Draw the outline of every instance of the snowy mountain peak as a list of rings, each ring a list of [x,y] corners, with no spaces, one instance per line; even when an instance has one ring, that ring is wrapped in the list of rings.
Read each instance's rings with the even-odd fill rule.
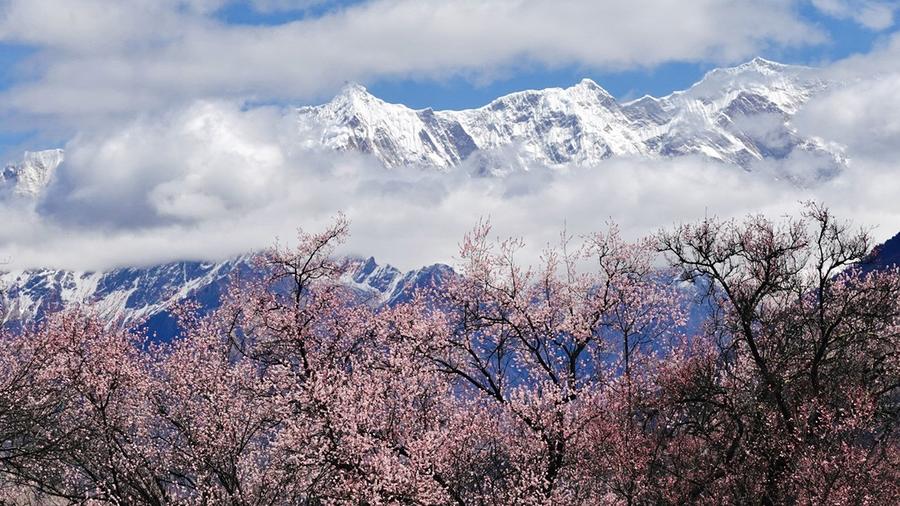
[[[584,78],[578,83],[570,88],[570,90],[583,91],[589,92],[601,95],[609,96],[613,96],[610,94],[596,82],[588,78]]]
[[[775,73],[782,72],[792,67],[799,68],[796,66],[792,66],[779,63],[760,57],[755,57],[750,61],[731,68],[726,70],[737,72],[753,71],[763,73]]]
[[[311,113],[319,116],[330,117],[336,120],[348,122],[355,118],[366,117],[382,107],[389,105],[368,92],[367,88],[355,83],[348,83],[328,102],[320,106],[311,106],[301,107],[297,110],[302,114]]]
[[[579,82],[567,88],[556,87],[515,92],[496,98],[486,105],[478,109],[455,111],[444,111],[444,113],[454,113],[465,114],[477,111],[505,109],[512,106],[533,105],[544,107],[558,108],[563,104],[581,103],[590,106],[618,107],[618,103],[610,93],[594,81],[588,78],[584,78]]]
[[[569,164],[595,166],[610,157],[633,156],[655,158],[701,156],[749,169],[759,160],[788,158],[796,149],[815,154],[824,173],[832,173],[844,163],[822,140],[800,137],[791,126],[791,118],[812,96],[838,84],[825,80],[815,68],[779,64],[759,57],[743,64],[711,71],[689,89],[658,98],[648,96],[622,104],[598,84],[587,78],[566,88],[559,87],[510,93],[476,109],[435,111],[429,108],[417,110],[378,99],[359,83],[347,83],[331,101],[320,105],[296,108],[297,145],[299,149],[348,151],[368,154],[387,167],[416,166],[446,171],[464,164],[472,173],[500,175],[534,166],[560,167]],[[4,169],[0,185],[20,195],[35,195],[48,184],[63,155],[59,149],[26,155],[24,162]]]
[[[753,60],[731,67],[717,68],[707,72],[698,84],[708,80],[735,78],[752,79],[762,77],[776,77],[795,76],[810,68],[797,65],[789,65],[771,61],[757,56]]]
[[[364,86],[354,82],[351,82],[344,85],[338,94],[332,101],[333,104],[351,104],[358,105],[378,103],[383,103],[382,101],[370,93]]]
[[[748,62],[734,67],[711,70],[697,83],[684,92],[677,92],[669,96],[685,95],[706,102],[732,100],[740,93],[751,93],[764,97],[789,113],[792,114],[815,93],[822,91],[832,83],[828,83],[819,78],[817,70],[813,68],[795,65],[785,65],[760,58],[756,58]]]
[[[16,196],[29,197],[37,196],[51,181],[55,171],[63,161],[64,154],[62,149],[53,149],[34,152],[26,151],[21,162],[14,164],[7,165],[0,174],[0,191],[9,192]]]
[[[370,94],[363,86],[354,83],[346,85],[332,101],[320,106],[308,106],[297,109],[298,129],[302,145],[321,146],[340,151],[357,151],[373,155],[388,167],[411,165],[431,167],[442,169],[458,164],[475,149],[458,124],[431,109],[414,110],[404,105],[388,103]]]
[[[366,87],[359,83],[350,81],[346,83],[342,88],[340,94],[345,95],[370,95]]]
[[[333,149],[369,153],[388,167],[411,165],[448,169],[469,160],[477,173],[502,174],[532,165],[560,166],[567,164],[597,165],[606,158],[621,156],[664,157],[698,155],[749,168],[757,159],[786,157],[795,149],[819,152],[826,161],[831,156],[819,140],[799,138],[788,125],[792,115],[815,94],[833,84],[821,79],[815,69],[777,63],[760,57],[734,67],[712,70],[691,88],[658,98],[648,96],[631,102],[621,103],[593,80],[585,79],[569,87],[516,92],[497,98],[481,108],[453,111],[414,110],[402,105],[387,103],[371,95],[363,86],[349,83],[333,101],[321,106],[298,109],[301,136],[311,145],[323,145]],[[772,135],[761,135],[753,117],[778,127],[774,118],[782,118],[785,127]]]

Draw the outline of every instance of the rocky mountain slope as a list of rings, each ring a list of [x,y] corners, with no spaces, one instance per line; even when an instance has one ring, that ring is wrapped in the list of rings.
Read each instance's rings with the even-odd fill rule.
[[[258,275],[259,271],[253,256],[248,255],[221,263],[179,262],[145,268],[125,268],[102,272],[78,272],[54,270],[27,271],[0,275],[0,325],[17,325],[23,321],[40,320],[45,314],[65,307],[89,305],[106,319],[128,325],[143,322],[161,338],[171,337],[175,330],[167,311],[179,301],[191,300],[208,310],[217,306],[224,291],[230,283]],[[453,273],[448,266],[437,264],[404,273],[389,265],[380,265],[371,257],[367,259],[348,259],[342,282],[362,300],[375,305],[391,305],[409,298],[417,289],[432,286]]]

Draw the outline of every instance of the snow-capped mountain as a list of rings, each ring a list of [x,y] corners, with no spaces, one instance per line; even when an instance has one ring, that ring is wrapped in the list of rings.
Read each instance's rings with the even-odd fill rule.
[[[817,140],[800,138],[790,126],[790,119],[811,97],[835,84],[821,79],[816,69],[784,65],[758,58],[737,67],[713,70],[691,88],[660,98],[646,97],[624,104],[623,108],[635,127],[643,133],[642,139],[656,154],[664,156],[691,154],[701,154],[713,158],[746,166],[754,160],[785,157],[794,149],[813,151],[826,149]]]
[[[688,155],[699,155],[751,170],[757,160],[779,160],[798,152],[816,154],[822,166],[819,171],[826,176],[839,168],[845,160],[819,139],[802,137],[791,125],[791,118],[811,97],[839,84],[824,79],[817,68],[785,65],[758,58],[736,67],[712,70],[689,89],[658,98],[647,96],[629,102],[619,102],[599,85],[588,78],[570,87],[517,92],[499,98],[480,108],[455,111],[418,110],[380,100],[359,84],[349,84],[327,104],[296,108],[296,149],[354,151],[372,155],[387,167],[415,166],[445,170],[468,163],[475,173],[498,175],[535,165],[560,166],[570,164],[594,166],[611,157],[667,158]],[[6,167],[0,177],[0,192],[36,197],[49,182],[63,159],[63,151],[59,149],[27,153],[21,162]]]
[[[26,151],[21,162],[8,165],[0,173],[0,194],[7,193],[21,197],[36,197],[49,184],[56,170],[61,164],[64,158],[63,149],[51,149],[42,151],[32,152]]]
[[[259,272],[251,254],[220,263],[178,262],[145,268],[125,268],[102,272],[79,272],[56,270],[44,270],[4,273],[0,277],[0,325],[40,319],[44,314],[66,307],[88,304],[104,318],[127,325],[146,320],[149,328],[163,338],[171,336],[175,330],[167,311],[175,304],[184,300],[191,300],[208,310],[216,307],[228,284],[238,278],[254,277]],[[416,289],[431,286],[454,273],[450,267],[438,264],[404,273],[389,265],[380,265],[371,257],[367,259],[348,259],[341,282],[353,291],[359,299],[375,305],[391,305],[409,298]]]
[[[417,110],[379,100],[360,85],[349,84],[331,101],[322,105],[295,109],[298,149],[363,152],[372,155],[387,167],[416,166],[448,171],[463,165],[476,174],[497,176],[537,164],[554,167],[575,164],[601,167],[602,161],[612,157],[663,158],[698,155],[750,170],[760,161],[785,159],[799,152],[818,157],[817,178],[839,169],[844,163],[839,153],[831,152],[822,140],[802,137],[791,125],[792,116],[814,95],[841,84],[824,80],[816,69],[784,65],[758,58],[740,66],[712,71],[689,89],[658,98],[648,96],[622,103],[593,81],[585,79],[571,87],[524,91],[501,97],[480,108],[456,111]],[[179,299],[194,298],[212,307],[230,275],[250,269],[247,257],[220,263],[179,262],[155,267],[93,273],[46,270],[4,274],[0,282],[6,289],[4,321],[33,317],[61,306],[91,302],[106,316],[128,322],[144,318],[164,318],[166,308]],[[379,266],[372,259],[354,262],[343,281],[377,304],[389,304],[408,295],[412,288],[449,274],[449,267],[435,266],[403,274],[389,266]],[[0,198],[39,198],[43,189],[51,182],[64,157],[61,149],[26,153],[22,162],[7,166],[0,174]]]
[[[571,87],[518,92],[497,99],[481,108],[457,111],[416,110],[379,100],[360,85],[350,84],[328,104],[297,109],[297,121],[301,142],[307,146],[325,146],[338,150],[353,150],[372,154],[388,167],[415,165],[446,169],[472,159],[478,169],[496,174],[509,170],[510,154],[520,165],[539,164],[554,166],[569,164],[596,165],[606,158],[619,156],[666,157],[697,154],[748,168],[756,160],[787,157],[794,149],[819,153],[838,162],[840,158],[815,139],[800,138],[790,125],[791,116],[811,97],[834,84],[820,78],[817,69],[784,65],[758,58],[737,67],[713,70],[690,89],[659,98],[648,96],[622,104],[596,83],[587,79]]]

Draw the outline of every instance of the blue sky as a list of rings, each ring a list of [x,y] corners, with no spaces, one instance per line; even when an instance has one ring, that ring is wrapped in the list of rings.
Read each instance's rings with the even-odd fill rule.
[[[620,100],[634,99],[644,95],[661,96],[686,88],[701,79],[704,74],[719,65],[709,62],[668,62],[653,67],[619,71],[600,71],[574,66],[553,70],[542,68],[526,69],[509,78],[479,84],[459,77],[445,82],[401,80],[376,81],[368,85],[372,93],[390,102],[403,103],[415,108],[455,109],[481,106],[499,96],[520,90],[570,86],[585,77],[591,78]],[[856,54],[867,54],[874,46],[885,39],[892,30],[878,31],[868,29],[849,19],[836,19],[822,14],[810,6],[804,6],[802,15],[828,34],[829,40],[823,43],[799,48],[772,48],[758,52],[758,56],[783,63],[818,66]]]
[[[716,63],[699,61],[675,61],[644,68],[613,71],[600,71],[580,66],[565,66],[557,69],[535,66],[518,69],[514,74],[486,82],[457,77],[442,80],[424,79],[390,79],[374,80],[364,83],[373,94],[389,102],[402,103],[414,108],[457,109],[481,106],[502,95],[521,90],[569,86],[586,77],[591,78],[620,100],[626,100],[646,95],[660,96],[688,87],[699,80],[708,71],[717,67]],[[827,15],[808,2],[797,6],[799,16],[826,32],[828,39],[822,43],[795,48],[773,47],[760,51],[757,56],[784,63],[818,66],[856,54],[868,53],[872,47],[894,30],[894,25],[887,29],[875,30],[866,27],[850,18],[842,19]],[[319,16],[328,11],[362,3],[358,0],[319,4],[313,8],[260,13],[248,4],[240,2],[228,5],[215,14],[223,22],[239,25],[278,25],[305,18]]]

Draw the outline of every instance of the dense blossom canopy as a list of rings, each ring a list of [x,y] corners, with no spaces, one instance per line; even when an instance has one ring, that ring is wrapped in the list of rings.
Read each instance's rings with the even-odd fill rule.
[[[236,280],[218,310],[201,317],[189,304],[177,309],[183,336],[170,343],[157,343],[93,316],[89,307],[62,311],[29,330],[0,337],[0,504],[519,504],[890,504],[900,496],[900,272],[891,268],[868,273],[856,266],[870,251],[869,237],[834,219],[826,209],[811,204],[800,219],[777,223],[755,216],[741,222],[706,220],[629,244],[614,229],[547,250],[536,268],[516,262],[519,241],[491,242],[489,225],[480,225],[462,241],[458,275],[394,307],[371,307],[340,284],[341,263],[332,258],[333,249],[348,233],[343,218],[320,234],[301,234],[298,249],[271,251],[260,266],[261,278]]]

